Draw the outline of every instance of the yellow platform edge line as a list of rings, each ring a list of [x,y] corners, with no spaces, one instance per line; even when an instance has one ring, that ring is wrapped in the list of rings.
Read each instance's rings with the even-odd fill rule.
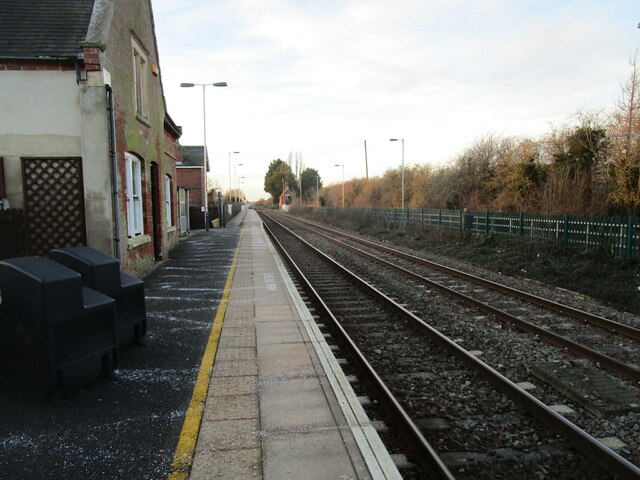
[[[238,259],[241,240],[244,232],[243,227],[225,285],[224,290],[211,330],[194,388],[173,459],[167,480],[186,480],[189,476],[194,457],[194,453],[202,418],[204,406],[208,392],[210,377],[218,347],[224,318],[226,311],[232,283]]]

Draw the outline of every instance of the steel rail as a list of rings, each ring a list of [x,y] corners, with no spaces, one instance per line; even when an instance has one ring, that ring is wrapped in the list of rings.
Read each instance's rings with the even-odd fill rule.
[[[413,255],[364,239],[321,225],[297,218],[295,220],[301,223],[342,236],[351,240],[424,265],[431,268],[459,277],[474,283],[515,297],[550,310],[566,315],[577,320],[583,321],[595,326],[614,332],[632,339],[640,341],[640,329],[622,323],[547,299],[486,279]]]
[[[406,319],[420,331],[432,338],[462,361],[473,368],[500,391],[554,431],[564,436],[570,444],[588,458],[592,459],[603,468],[626,479],[640,479],[640,468],[604,445],[596,439],[556,412],[485,363],[464,349],[433,327],[368,283],[314,247],[297,235],[269,216],[270,219],[279,225],[291,235],[310,249],[321,256],[366,290],[376,295]]]
[[[360,368],[366,375],[366,380],[373,388],[389,414],[398,422],[394,425],[399,429],[413,453],[413,457],[430,476],[429,478],[444,480],[454,480],[455,478],[442,461],[435,450],[422,434],[418,428],[347,333],[300,269],[284,248],[269,227],[263,222],[264,228],[293,271],[299,282],[303,285],[303,289],[312,300],[317,309],[324,311],[325,316],[329,319],[357,362]],[[314,248],[303,241],[307,247]]]
[[[635,382],[640,381],[640,370],[583,345],[547,330],[497,308],[466,295],[397,265],[375,256],[314,229],[308,226],[304,227],[340,246],[397,271],[415,280],[440,291],[468,305],[513,325],[522,330],[538,336],[548,343],[567,350],[576,355],[599,363],[602,367],[622,375]]]

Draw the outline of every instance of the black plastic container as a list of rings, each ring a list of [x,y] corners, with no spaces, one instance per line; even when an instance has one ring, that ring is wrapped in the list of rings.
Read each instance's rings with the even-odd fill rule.
[[[81,274],[83,285],[97,291],[114,299],[116,304],[116,322],[118,346],[123,347],[130,344],[140,344],[146,333],[146,310],[144,294],[144,282],[120,271],[119,261],[115,258],[89,247],[71,247],[51,250],[51,259]]]
[[[39,257],[20,257],[0,261],[0,390],[12,397],[34,401],[57,400],[61,393],[87,385],[101,376],[110,376],[115,366],[117,359],[115,316],[115,303],[113,299],[82,285],[81,276],[76,272],[54,261]]]

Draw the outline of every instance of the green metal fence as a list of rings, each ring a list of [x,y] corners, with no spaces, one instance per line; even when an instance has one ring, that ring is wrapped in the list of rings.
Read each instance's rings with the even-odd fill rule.
[[[373,208],[371,209],[343,209],[354,215],[362,216],[368,221],[397,226],[413,224],[421,224],[440,228],[450,231],[466,231],[478,234],[485,234],[489,233],[527,237],[536,240],[554,241],[563,246],[571,246],[586,250],[605,248],[616,256],[628,257],[640,254],[640,226],[637,217],[599,217],[568,215],[546,215],[522,213],[509,213],[431,209],[393,209]]]

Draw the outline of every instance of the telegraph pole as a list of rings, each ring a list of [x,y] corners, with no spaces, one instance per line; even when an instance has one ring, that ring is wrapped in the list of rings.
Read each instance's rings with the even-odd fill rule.
[[[365,139],[364,141],[364,149],[365,159],[366,177],[366,178],[368,182],[368,167],[367,148],[367,144]]]

